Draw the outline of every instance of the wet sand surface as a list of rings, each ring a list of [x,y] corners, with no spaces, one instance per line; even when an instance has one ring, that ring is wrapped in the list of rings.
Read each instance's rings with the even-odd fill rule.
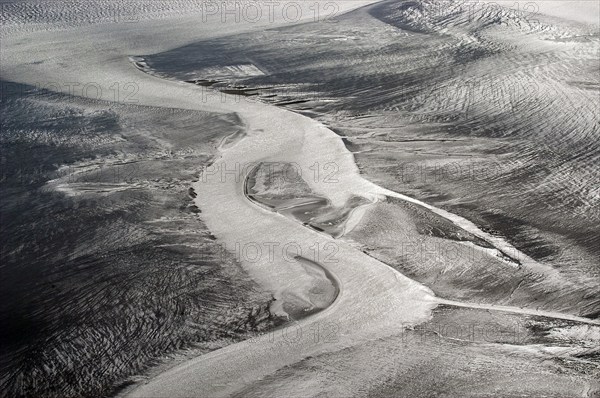
[[[190,17],[179,24],[151,19],[133,25],[85,26],[72,31],[31,33],[9,36],[9,47],[3,46],[6,76],[16,81],[34,82],[41,75],[49,79],[91,79],[109,87],[117,79],[139,82],[138,105],[165,109],[165,105],[191,112],[205,112],[225,117],[229,127],[218,130],[218,155],[203,164],[195,152],[187,165],[196,164],[197,182],[180,184],[180,193],[193,201],[189,213],[199,216],[208,236],[232,255],[238,246],[244,251],[238,259],[245,274],[265,292],[272,294],[268,314],[293,321],[261,336],[226,346],[178,365],[125,392],[133,396],[379,396],[482,395],[499,394],[585,396],[598,392],[598,326],[592,318],[598,304],[594,294],[593,273],[559,270],[514,248],[505,235],[486,232],[458,215],[380,187],[362,178],[351,154],[355,140],[342,139],[321,122],[346,128],[348,120],[327,112],[314,119],[320,109],[308,106],[306,98],[277,98],[271,106],[254,100],[244,79],[260,79],[291,61],[272,58],[280,67],[248,62],[248,52],[274,54],[265,39],[274,32],[316,49],[322,55],[333,50],[329,42],[315,48],[314,33],[302,33],[307,24],[270,31],[252,25],[258,36],[230,37],[206,44],[206,39],[217,35],[210,25],[196,27]],[[340,23],[322,27],[331,41],[359,40],[368,31],[381,35],[422,33],[431,27],[415,27],[398,3],[389,2],[340,16]],[[297,165],[305,179],[295,184],[269,185],[254,175],[251,185],[239,166],[282,162]],[[122,190],[122,184],[95,185],[56,181],[48,187],[66,195],[73,191],[101,194]],[[354,76],[339,76],[344,106],[349,112],[367,112],[356,107]],[[501,335],[467,338],[447,326],[458,324],[502,331]],[[361,106],[394,102],[394,92],[383,97],[381,91],[361,99]],[[223,66],[218,59],[232,43],[240,57]],[[317,85],[309,79],[292,84],[303,95],[314,93]],[[91,53],[72,47],[80,38],[93,39],[97,49]],[[335,165],[335,185],[327,173],[311,179],[315,163],[323,173],[326,165]],[[449,250],[413,250],[418,244],[449,246]],[[475,250],[486,262],[468,261],[468,250]],[[523,338],[509,335],[518,324],[524,324]],[[228,93],[204,97],[208,86]],[[467,45],[467,52],[449,52],[459,59],[474,50]],[[347,32],[343,21],[359,27],[354,33]],[[275,249],[248,255],[247,248]],[[229,26],[218,34],[233,33],[242,28]],[[179,69],[160,70],[159,61]],[[54,42],[51,58],[44,41]],[[354,113],[349,116],[358,124],[364,117]],[[382,185],[397,188],[390,180],[381,179]],[[132,66],[129,55],[156,54],[135,58]],[[162,163],[150,174],[171,166]],[[200,76],[188,74],[191,64]],[[125,324],[139,327],[141,319]],[[115,37],[123,40],[115,49]],[[295,54],[278,48],[279,54]],[[442,35],[442,46],[450,38]],[[177,47],[192,42],[191,48]],[[191,121],[192,132],[199,125]],[[457,250],[460,261],[451,256]],[[228,280],[217,279],[232,288]],[[578,271],[590,269],[585,263]]]
[[[249,278],[235,257],[220,246],[200,218],[190,187],[202,168],[210,163],[222,139],[241,127],[235,116],[133,105],[112,104],[38,90],[32,87],[21,86],[10,95],[3,91],[1,151],[3,170],[1,218],[2,244],[2,300],[0,306],[2,325],[2,391],[11,396],[96,396],[107,394],[147,368],[167,361],[166,354],[198,355],[252,336],[285,322],[269,313],[272,296]],[[15,87],[14,83],[2,82],[2,87]]]
[[[256,34],[208,40],[146,57],[150,69],[177,80],[197,73],[207,79],[216,72],[220,80],[216,90],[234,85],[256,90],[258,99],[313,117],[340,134],[366,179],[468,219],[489,233],[509,241],[516,249],[597,295],[600,258],[598,222],[598,111],[598,25],[548,17],[533,10],[514,7],[469,7],[469,3],[432,2],[410,3],[387,1],[339,17],[336,24],[310,23]],[[262,73],[250,76],[227,75],[226,68],[230,64],[258,65]],[[598,301],[581,314],[598,314]]]
[[[253,397],[274,396],[283,393],[293,397],[301,397],[305,391],[318,391],[329,396],[383,397],[448,396],[550,396],[563,397],[590,396],[599,388],[597,377],[599,373],[597,362],[598,327],[583,325],[570,321],[549,321],[543,318],[483,310],[460,308],[442,305],[434,310],[431,320],[415,327],[405,328],[400,324],[395,335],[346,348],[338,352],[308,357],[303,360],[241,390],[235,397]],[[337,339],[337,329],[330,325],[322,334],[323,338]],[[579,343],[572,343],[575,336]],[[274,333],[273,340],[280,336]]]
[[[245,188],[245,193],[248,198],[276,212],[296,219],[304,225],[317,231],[325,233],[335,238],[339,238],[350,231],[356,225],[351,219],[354,211],[363,206],[375,203],[359,196],[351,196],[344,205],[336,207],[326,198],[315,194],[305,180],[300,169],[294,164],[283,162],[261,162],[253,167],[246,177]],[[336,183],[332,179],[329,183]],[[360,216],[356,221],[360,221]]]

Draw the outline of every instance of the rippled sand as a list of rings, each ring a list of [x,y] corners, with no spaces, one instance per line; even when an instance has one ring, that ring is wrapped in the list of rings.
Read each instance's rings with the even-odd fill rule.
[[[2,389],[10,395],[41,395],[74,396],[107,394],[127,378],[164,360],[162,355],[186,348],[196,355],[251,336],[281,323],[269,310],[273,298],[244,273],[234,255],[220,247],[200,219],[188,189],[202,166],[208,164],[222,138],[240,128],[236,117],[130,105],[115,105],[44,92],[20,85],[19,95],[3,96],[2,155],[4,159],[2,201],[3,270],[1,314],[2,320]],[[201,138],[196,132],[199,124],[204,130]],[[3,87],[17,87],[14,83],[2,82]]]
[[[597,264],[595,210],[596,142],[597,27],[524,15],[493,8],[469,16],[444,4],[384,2],[337,17],[337,23],[323,22],[264,30],[267,25],[197,24],[194,2],[140,3],[139,20],[113,23],[103,1],[91,3],[97,18],[92,24],[78,13],[59,8],[48,21],[40,3],[11,5],[3,29],[3,73],[14,81],[94,81],[107,88],[117,80],[137,83],[139,105],[113,105],[85,100],[66,107],[61,96],[35,104],[11,104],[17,123],[7,126],[6,145],[23,146],[25,158],[34,144],[63,148],[71,156],[49,149],[52,171],[36,182],[44,195],[40,205],[17,190],[7,194],[12,214],[34,203],[26,225],[45,236],[33,238],[46,252],[35,252],[46,286],[15,272],[9,284],[24,289],[27,317],[13,324],[12,335],[31,329],[26,322],[51,320],[38,336],[51,342],[26,355],[16,347],[3,385],[14,391],[72,395],[104,393],[167,353],[199,340],[203,350],[218,349],[166,370],[131,391],[136,396],[409,396],[498,394],[584,396],[598,392]],[[254,201],[248,200],[247,174],[224,177],[213,171],[243,163],[288,162],[302,169],[303,183],[274,187],[254,180]],[[326,255],[307,262],[284,251],[265,258],[235,258],[235,245],[266,245],[296,244],[304,252],[334,244],[334,261]],[[77,227],[54,232],[56,210],[42,207],[48,197],[79,208],[58,223]],[[251,339],[222,347],[278,323],[275,315],[299,319],[306,308],[311,315]],[[26,232],[14,224],[13,258],[22,263]],[[137,180],[113,180],[121,164],[136,164]],[[43,114],[33,122],[43,131],[18,131],[32,108]],[[459,177],[432,174],[424,165],[460,167]],[[464,164],[484,168],[483,181],[461,171]],[[297,212],[290,211],[302,197],[318,200]],[[7,298],[7,315],[19,314],[13,297]],[[71,247],[55,247],[71,232],[74,236]],[[99,161],[113,176],[95,173]],[[82,129],[65,135],[65,123]],[[100,98],[110,102],[112,93],[106,89]],[[64,268],[44,268],[54,260]],[[243,30],[247,33],[210,40]],[[73,146],[85,147],[73,157]]]

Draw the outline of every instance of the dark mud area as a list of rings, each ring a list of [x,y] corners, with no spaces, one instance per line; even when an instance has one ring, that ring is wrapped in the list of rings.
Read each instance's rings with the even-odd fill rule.
[[[230,254],[221,248],[201,221],[188,188],[211,159],[222,139],[243,128],[236,117],[120,104],[107,104],[45,92],[3,81],[3,89],[11,85],[2,98],[1,150],[2,173],[1,192],[2,275],[0,309],[2,343],[0,366],[2,370],[1,389],[6,396],[107,396],[128,382],[129,378],[162,361],[165,355],[192,348],[202,353],[255,335],[281,322],[268,312],[272,297],[252,282]]]

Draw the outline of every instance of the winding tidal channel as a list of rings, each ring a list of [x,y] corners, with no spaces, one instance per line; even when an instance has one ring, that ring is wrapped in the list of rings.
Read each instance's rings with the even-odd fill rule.
[[[245,127],[245,135],[223,146],[209,169],[201,170],[193,188],[196,194],[195,203],[201,211],[201,217],[220,244],[229,249],[251,246],[265,248],[264,253],[249,260],[241,257],[241,264],[254,280],[273,294],[275,301],[271,311],[284,317],[290,314],[286,308],[306,296],[320,267],[335,288],[333,300],[326,308],[290,322],[271,334],[237,343],[201,356],[174,367],[129,391],[130,396],[141,397],[156,396],[187,397],[191,396],[220,397],[229,396],[282,369],[310,358],[387,337],[431,319],[432,310],[441,304],[471,307],[469,303],[438,299],[430,289],[362,251],[350,242],[308,227],[288,216],[271,210],[248,197],[247,178],[253,166],[266,162],[286,162],[295,164],[312,191],[336,207],[344,207],[352,197],[360,197],[373,204],[390,197],[411,202],[437,214],[489,243],[500,253],[518,253],[516,249],[503,240],[482,231],[468,220],[373,184],[361,176],[354,159],[339,136],[323,124],[295,112],[247,98],[241,99],[221,93],[205,93],[208,88],[165,79],[145,73],[132,65],[128,56],[152,53],[211,36],[261,28],[261,24],[232,26],[219,24],[219,20],[198,25],[192,16],[173,25],[167,20],[146,20],[134,24],[98,25],[46,32],[26,32],[3,39],[3,76],[14,81],[33,84],[39,80],[93,82],[103,87],[110,87],[116,82],[136,82],[138,103],[142,105],[198,110],[237,115]],[[595,320],[562,314],[507,307],[478,305],[473,308],[539,315],[595,324]],[[313,178],[315,169],[328,164],[336,164],[335,183],[323,176]],[[553,272],[519,252],[519,266],[524,264],[543,273]],[[279,397],[300,394],[296,384],[278,386]],[[346,11],[369,2],[342,2]],[[296,249],[294,261],[290,261],[289,251],[281,249],[292,243]],[[105,89],[101,98],[111,102],[113,93]],[[322,249],[334,245],[336,253],[331,257]],[[357,213],[353,225],[359,222],[361,213]],[[307,267],[316,267],[313,272],[307,272]]]

